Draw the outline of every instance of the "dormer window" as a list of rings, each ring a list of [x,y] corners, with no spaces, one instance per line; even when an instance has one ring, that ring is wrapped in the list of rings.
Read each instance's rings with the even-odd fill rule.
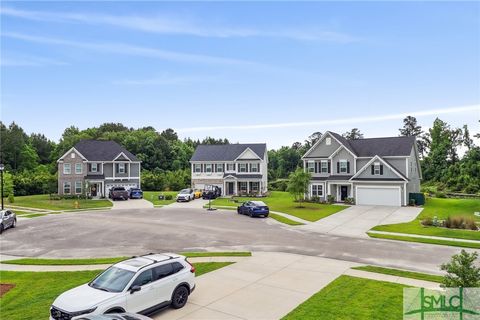
[[[380,175],[380,164],[381,163],[378,162],[374,163],[374,175]]]
[[[324,140],[326,140],[326,145],[331,145],[331,139],[332,138],[328,137]]]

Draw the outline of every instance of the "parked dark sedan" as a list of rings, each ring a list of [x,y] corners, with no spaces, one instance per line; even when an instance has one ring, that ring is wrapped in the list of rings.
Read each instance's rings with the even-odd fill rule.
[[[269,213],[269,208],[264,202],[260,201],[247,201],[241,205],[237,208],[237,212],[240,214],[245,214],[251,217],[260,216],[268,217]]]
[[[0,235],[4,230],[8,228],[15,228],[17,223],[17,220],[16,215],[13,211],[9,210],[4,210],[0,211]]]
[[[129,191],[130,196],[129,194],[130,199],[142,199],[143,197],[143,191],[139,188],[131,188]]]

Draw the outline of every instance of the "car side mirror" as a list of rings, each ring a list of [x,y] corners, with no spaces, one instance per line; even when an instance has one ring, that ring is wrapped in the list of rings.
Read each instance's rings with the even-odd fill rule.
[[[131,287],[130,290],[130,294],[134,294],[133,293],[141,290],[141,286],[137,285],[135,285]]]

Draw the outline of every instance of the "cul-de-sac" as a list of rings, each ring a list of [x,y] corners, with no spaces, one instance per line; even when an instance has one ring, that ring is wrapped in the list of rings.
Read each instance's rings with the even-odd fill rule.
[[[0,5],[0,73],[0,319],[11,320],[379,320],[480,319],[480,45],[480,10],[477,2],[142,2],[3,1]]]

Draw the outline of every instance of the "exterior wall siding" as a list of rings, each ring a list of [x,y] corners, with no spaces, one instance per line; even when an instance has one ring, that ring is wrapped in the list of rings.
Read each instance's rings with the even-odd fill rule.
[[[340,147],[340,145],[333,137],[327,136],[331,138],[331,144],[329,145],[326,144],[326,138],[321,141],[311,152],[311,153],[306,156],[311,157],[317,157],[319,158],[324,157],[328,157]]]
[[[344,149],[341,149],[332,159],[332,175],[353,175],[354,173],[354,158],[349,152]],[[337,173],[337,163],[341,160],[347,160],[349,163],[349,173],[340,173],[342,172]]]
[[[383,175],[372,175],[371,170],[371,166],[368,167],[360,173],[357,177],[358,178],[373,178],[371,179],[380,178],[399,178],[397,174],[394,172],[387,166],[380,161],[378,161],[382,166],[383,164]],[[370,165],[372,165],[377,161],[375,161]],[[405,160],[402,161],[405,163]]]
[[[83,191],[84,185],[83,181],[85,176],[87,172],[87,166],[86,164],[78,153],[74,151],[67,154],[62,161],[57,163],[58,169],[58,194],[64,194],[63,186],[64,182],[71,182],[71,194],[75,194],[75,181],[82,181],[82,193]],[[77,163],[82,164],[82,174],[75,174],[75,168]],[[71,174],[64,174],[64,164],[70,164],[71,168]],[[75,158],[71,158],[72,153],[75,154]]]
[[[407,185],[407,193],[416,193],[420,192],[420,182],[421,182],[419,169],[418,167],[417,156],[414,148],[413,147],[409,158],[408,159],[408,174],[409,182]]]

